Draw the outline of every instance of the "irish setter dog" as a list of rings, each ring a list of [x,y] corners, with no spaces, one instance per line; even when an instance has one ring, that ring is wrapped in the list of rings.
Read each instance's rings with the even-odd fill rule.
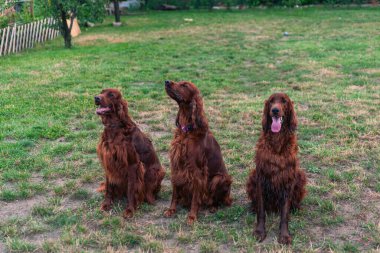
[[[254,235],[259,242],[263,241],[266,237],[265,220],[266,212],[280,212],[280,233],[278,241],[283,244],[291,244],[292,239],[288,229],[289,212],[300,207],[300,203],[306,194],[305,186],[306,184],[306,177],[304,171],[299,168],[299,161],[297,157],[298,150],[296,133],[297,123],[296,114],[294,110],[293,103],[287,95],[283,93],[275,93],[269,97],[265,104],[262,120],[262,124],[263,130],[256,146],[256,155],[255,159],[256,169],[251,172],[247,184],[247,192],[252,202],[252,206],[257,215],[257,223],[254,231]]]
[[[105,186],[105,198],[101,206],[101,210],[110,210],[112,204],[115,198],[127,197],[128,203],[124,215],[125,218],[131,218],[139,203],[145,201],[151,204],[155,201],[157,195],[160,190],[161,182],[165,174],[150,139],[142,132],[132,120],[128,114],[128,107],[127,102],[122,97],[121,93],[115,89],[104,89],[101,94],[95,97],[95,103],[98,107],[95,112],[100,116],[104,126],[104,130],[97,148],[97,153],[104,170],[106,178]]]
[[[186,207],[190,207],[190,212],[187,219],[189,225],[193,224],[197,217],[198,211],[201,206],[208,206],[211,212],[215,212],[218,206],[223,204],[228,206],[231,205],[232,200],[230,196],[230,190],[232,179],[228,174],[224,163],[219,145],[208,127],[208,122],[203,109],[203,104],[200,92],[193,83],[184,81],[180,82],[165,81],[165,88],[168,95],[178,103],[179,109],[176,119],[176,124],[177,128],[175,132],[170,151],[171,179],[173,190],[170,208],[163,214],[167,217],[172,216],[176,211],[178,203]]]

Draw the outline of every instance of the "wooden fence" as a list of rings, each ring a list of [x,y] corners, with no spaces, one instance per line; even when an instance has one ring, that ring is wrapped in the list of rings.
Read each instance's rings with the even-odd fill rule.
[[[59,36],[59,31],[54,27],[55,21],[53,18],[47,18],[42,20],[22,25],[7,26],[8,28],[0,29],[0,56],[18,52],[23,50],[27,48],[32,48],[38,43],[44,42],[48,40],[51,40]]]

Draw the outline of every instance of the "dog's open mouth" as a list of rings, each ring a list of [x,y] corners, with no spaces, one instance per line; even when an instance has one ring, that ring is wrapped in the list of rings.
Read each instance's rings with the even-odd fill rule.
[[[107,106],[108,107],[103,107],[99,105],[99,106],[96,110],[96,114],[98,115],[102,115],[107,113],[111,111],[111,108]]]
[[[284,117],[274,117],[276,116],[272,117],[271,131],[275,133],[276,133],[280,132],[282,124],[283,118]]]

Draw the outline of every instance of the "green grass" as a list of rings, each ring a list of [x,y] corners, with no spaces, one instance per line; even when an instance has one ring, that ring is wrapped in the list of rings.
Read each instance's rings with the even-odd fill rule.
[[[63,252],[107,251],[194,252],[276,252],[280,251],[313,252],[358,252],[374,250],[380,247],[379,231],[380,209],[380,132],[379,128],[380,90],[380,35],[378,31],[380,16],[379,8],[357,9],[306,8],[208,12],[204,11],[158,12],[140,13],[124,17],[127,26],[112,28],[110,18],[102,25],[84,30],[81,36],[74,39],[75,47],[71,50],[62,49],[63,41],[59,39],[24,53],[0,58],[0,201],[0,248],[12,252]],[[202,92],[211,128],[221,147],[228,170],[234,178],[233,191],[234,204],[213,214],[203,210],[193,228],[186,225],[187,210],[181,209],[173,219],[163,219],[163,211],[169,206],[171,194],[168,151],[175,126],[176,104],[165,95],[163,83],[165,79],[194,81]],[[275,91],[287,92],[294,101],[299,121],[298,134],[301,166],[308,174],[308,195],[301,210],[291,216],[290,230],[293,235],[293,246],[284,248],[277,243],[279,216],[269,215],[267,221],[268,238],[261,245],[251,236],[256,216],[249,212],[249,204],[245,191],[245,184],[249,171],[254,167],[254,146],[261,130],[261,116],[264,100]],[[96,145],[103,127],[94,112],[93,97],[106,87],[120,88],[129,103],[131,116],[150,135],[167,172],[159,199],[155,206],[142,205],[133,219],[125,221],[121,217],[126,202],[117,203],[110,214],[98,210],[103,197],[94,191],[103,179],[103,173],[96,156]],[[183,18],[193,18],[193,22],[185,22]],[[290,36],[282,36],[286,30]]]

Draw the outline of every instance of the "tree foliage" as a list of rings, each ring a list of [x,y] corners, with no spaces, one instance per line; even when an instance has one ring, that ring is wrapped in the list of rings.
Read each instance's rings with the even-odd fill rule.
[[[46,2],[47,12],[56,19],[59,28],[64,39],[66,48],[72,48],[71,36],[71,32],[73,24],[73,21],[76,17],[80,23],[91,22],[101,22],[105,14],[104,5],[106,0],[39,0]],[[70,20],[69,25],[67,21],[67,20]]]

